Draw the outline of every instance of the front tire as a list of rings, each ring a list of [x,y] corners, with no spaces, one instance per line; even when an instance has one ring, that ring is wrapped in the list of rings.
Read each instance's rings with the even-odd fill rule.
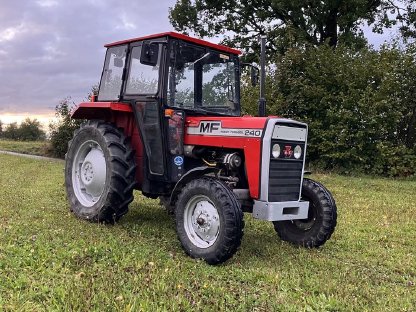
[[[66,191],[70,206],[70,210],[78,217],[93,222],[104,222],[113,223],[121,218],[128,210],[128,205],[133,199],[133,191],[135,183],[135,171],[134,154],[128,141],[120,129],[109,123],[93,120],[84,124],[74,133],[74,137],[69,143],[68,151],[66,155],[65,174]]]
[[[303,181],[301,199],[309,202],[308,218],[303,220],[277,221],[273,222],[275,230],[281,239],[303,247],[312,248],[321,246],[330,238],[336,226],[337,218],[337,208],[334,200],[330,192],[321,184],[310,179],[305,178]]]
[[[240,205],[233,192],[225,185],[220,181],[210,178],[200,178],[189,183],[183,188],[178,198],[175,211],[176,217],[176,226],[177,234],[183,248],[188,255],[194,258],[204,259],[208,264],[218,264],[224,262],[233,256],[239,247],[242,239],[244,226],[243,215]]]

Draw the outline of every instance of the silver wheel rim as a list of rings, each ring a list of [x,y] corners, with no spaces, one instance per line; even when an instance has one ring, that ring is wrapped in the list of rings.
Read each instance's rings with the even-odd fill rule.
[[[193,244],[199,248],[207,248],[213,245],[218,238],[220,227],[220,220],[218,212],[211,200],[207,197],[203,195],[196,195],[187,202],[184,213],[184,225],[187,236]]]
[[[92,207],[101,197],[104,190],[106,178],[106,164],[104,154],[99,144],[93,140],[89,140],[81,144],[76,153],[73,161],[72,172],[72,181],[74,193],[81,204],[86,207]]]

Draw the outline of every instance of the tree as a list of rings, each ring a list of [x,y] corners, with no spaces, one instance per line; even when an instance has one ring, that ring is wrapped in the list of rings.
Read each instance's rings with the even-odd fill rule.
[[[394,176],[416,175],[416,87],[414,80],[416,73],[416,48],[400,49],[396,47],[385,47],[378,51],[368,49],[354,50],[340,45],[336,50],[324,45],[313,49],[290,49],[277,63],[275,69],[270,71],[266,81],[266,92],[268,115],[278,115],[306,122],[309,126],[307,159],[313,167],[330,170],[336,169],[343,172],[352,172],[357,171]],[[244,77],[243,82],[242,95],[243,111],[256,114],[258,91],[247,83],[249,77]]]
[[[47,137],[45,133],[42,129],[42,127],[39,121],[35,119],[31,120],[30,118],[26,118],[21,124],[18,129],[18,139],[24,141],[32,141],[43,140]]]
[[[55,157],[64,158],[68,147],[68,143],[72,138],[74,131],[79,128],[83,120],[71,119],[71,110],[75,107],[75,103],[69,98],[64,98],[55,108],[55,114],[58,120],[58,121],[49,125],[50,133],[50,139],[52,148],[52,152]]]
[[[18,126],[16,122],[12,123],[11,123],[7,126],[6,127],[3,133],[3,137],[10,140],[18,140]]]
[[[22,122],[20,126],[15,122],[8,125],[2,133],[2,137],[12,140],[29,141],[44,140],[46,136],[45,132],[42,129],[42,127],[39,121],[35,119],[31,120],[29,117]]]
[[[258,35],[267,35],[268,49],[271,54],[282,53],[289,47],[307,44],[315,46],[327,44],[334,47],[340,42],[347,45],[354,45],[363,46],[365,40],[359,26],[366,21],[369,25],[376,22],[378,32],[382,31],[384,27],[391,27],[398,19],[407,25],[416,19],[412,12],[413,2],[409,0],[394,1],[390,0],[280,0],[254,0],[250,1],[238,0],[226,0],[222,1],[212,0],[177,0],[176,4],[171,8],[169,17],[172,24],[176,30],[186,33],[193,32],[202,37],[213,36],[221,34],[225,36],[225,42],[238,47],[248,52],[259,49]],[[399,10],[394,6],[397,2],[408,3],[406,19],[403,10]],[[391,14],[394,10],[397,14]]]
[[[3,128],[2,130],[3,124],[1,120],[0,121],[0,139],[2,137],[3,133]]]
[[[408,42],[412,40],[416,39],[416,3],[411,0],[384,0],[382,8],[377,13],[374,19],[368,21],[373,23],[373,31],[377,33],[382,33],[385,28],[389,28],[393,26],[398,26],[401,35],[404,42]]]

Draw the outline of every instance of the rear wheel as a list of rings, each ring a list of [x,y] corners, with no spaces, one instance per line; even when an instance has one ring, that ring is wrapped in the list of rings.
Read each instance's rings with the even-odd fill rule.
[[[127,139],[121,131],[111,124],[99,121],[89,121],[74,133],[74,137],[70,142],[66,156],[65,175],[66,189],[71,211],[78,217],[94,222],[115,222],[128,211],[128,205],[133,199],[133,190],[135,183],[135,173],[134,154]]]
[[[189,183],[183,188],[178,198],[175,211],[176,217],[176,226],[178,237],[186,253],[192,257],[204,259],[208,264],[219,264],[231,258],[240,246],[243,234],[244,223],[242,210],[233,192],[224,184],[214,179],[206,178],[200,178]]]
[[[337,208],[334,200],[330,192],[321,184],[315,181],[308,179],[304,179],[302,187],[302,200],[309,201],[309,205],[308,218],[300,220],[280,221],[273,222],[276,231],[281,239],[295,244],[309,248],[318,247],[324,244],[331,236],[336,226],[337,216]]]

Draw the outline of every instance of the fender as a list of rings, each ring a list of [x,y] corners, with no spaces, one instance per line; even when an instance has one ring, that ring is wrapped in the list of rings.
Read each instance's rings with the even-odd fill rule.
[[[143,169],[142,171],[144,154],[142,141],[134,119],[133,111],[131,105],[127,103],[107,102],[83,102],[85,103],[80,103],[72,114],[71,118],[78,119],[96,119],[110,122],[123,129],[125,136],[130,138],[132,146],[134,147],[135,153],[135,162],[138,167],[136,171],[136,177],[137,187],[139,190],[142,186],[144,178]]]
[[[112,115],[115,113],[133,113],[131,106],[127,103],[109,102],[84,102],[80,103],[72,114],[71,118],[78,119],[98,119],[107,120],[111,119]]]
[[[203,166],[199,167],[197,167],[190,170],[184,175],[181,178],[176,184],[173,190],[169,201],[170,205],[173,205],[182,188],[190,181],[207,174],[210,173],[215,173],[219,171],[220,169],[218,168]]]

